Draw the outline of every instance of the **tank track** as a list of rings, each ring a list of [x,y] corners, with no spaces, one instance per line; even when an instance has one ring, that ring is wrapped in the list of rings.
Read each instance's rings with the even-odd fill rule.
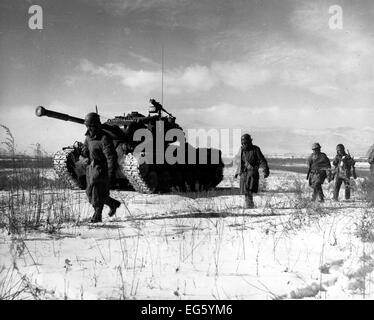
[[[146,164],[140,165],[137,157],[130,153],[123,156],[120,162],[122,172],[136,191],[149,194],[154,193],[159,191],[164,192],[168,192],[173,189],[178,190],[183,192],[188,191],[194,191],[207,190],[216,187],[223,178],[223,164],[213,167],[214,169],[207,174],[209,175],[205,177],[205,181],[201,180],[199,182],[199,167],[194,165],[193,166],[183,165],[179,166],[159,165],[148,165]],[[156,186],[152,183],[151,179],[156,179]]]
[[[141,193],[150,194],[158,192],[168,192],[174,189],[182,192],[208,190],[217,186],[223,177],[223,165],[210,165],[201,167],[194,165],[171,165],[139,164],[138,158],[131,153],[121,155],[119,161],[120,170],[134,190]],[[78,178],[77,173],[75,149],[71,147],[68,147],[55,153],[53,160],[53,166],[55,171],[59,178],[71,188],[76,190],[80,190],[85,188],[79,180],[83,177]],[[125,190],[129,187],[126,181],[126,185]]]
[[[124,155],[120,161],[120,165],[123,173],[129,182],[136,191],[149,194],[153,193],[154,191],[146,182],[140,170],[140,166],[137,158],[131,153]]]
[[[66,183],[73,189],[80,190],[81,188],[77,180],[76,175],[74,171],[74,148],[64,148],[64,149],[56,152],[53,159],[53,167],[59,178]]]

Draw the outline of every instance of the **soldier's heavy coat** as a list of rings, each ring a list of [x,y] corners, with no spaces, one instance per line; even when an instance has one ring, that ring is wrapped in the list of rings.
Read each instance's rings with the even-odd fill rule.
[[[240,175],[240,190],[241,194],[256,193],[258,192],[259,180],[259,167],[262,167],[266,172],[270,171],[266,160],[259,147],[255,145],[251,145],[247,151],[240,147],[239,153],[240,159],[237,169],[236,173]]]
[[[374,145],[372,145],[369,149],[367,154],[368,160],[369,165],[370,163],[370,173],[372,178],[374,178]]]
[[[348,199],[350,198],[350,179],[352,175],[352,171],[354,170],[355,161],[352,157],[344,152],[342,155],[338,154],[334,157],[333,164],[336,169],[335,181],[334,186],[334,199],[338,199],[340,188],[343,182],[345,186],[345,198]]]
[[[114,178],[117,160],[117,155],[111,138],[107,136],[101,129],[95,136],[91,137],[87,131],[83,149],[82,155],[89,158],[89,165],[87,166],[86,175],[87,186],[86,191],[89,201],[93,207],[102,207],[108,198],[110,193],[110,181]]]
[[[307,161],[308,166],[311,170],[309,178],[309,185],[313,188],[315,188],[323,184],[323,183],[327,176],[326,170],[323,169],[327,169],[331,168],[330,160],[329,159],[326,154],[322,152],[318,154],[314,154],[310,155]]]
[[[336,173],[337,178],[346,179],[350,180],[349,179],[352,175],[352,171],[354,167],[355,163],[354,159],[347,154],[345,153],[342,155],[337,154],[334,159],[333,161],[333,165],[335,166],[337,170],[337,175]]]

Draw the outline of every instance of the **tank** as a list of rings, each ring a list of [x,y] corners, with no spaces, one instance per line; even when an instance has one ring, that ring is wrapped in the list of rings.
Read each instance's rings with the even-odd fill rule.
[[[143,193],[166,193],[172,191],[184,192],[209,190],[215,188],[223,179],[223,165],[221,150],[210,148],[196,148],[181,139],[165,139],[165,134],[171,129],[177,129],[184,135],[182,127],[177,124],[174,116],[164,109],[162,105],[154,99],[150,99],[149,112],[147,116],[135,111],[112,118],[102,124],[102,130],[112,138],[117,153],[118,159],[114,189],[133,190]],[[53,167],[59,178],[63,180],[73,189],[86,189],[86,167],[88,163],[88,159],[82,157],[83,142],[75,141],[72,145],[63,148],[55,153],[53,157]],[[61,120],[84,124],[84,119],[53,111],[40,106],[34,111],[39,118],[45,116]],[[140,129],[145,129],[152,137],[150,145],[146,148],[145,138],[139,141],[134,135]],[[178,154],[178,161],[161,161],[168,156],[176,158]],[[195,159],[195,163],[191,163],[191,159]]]

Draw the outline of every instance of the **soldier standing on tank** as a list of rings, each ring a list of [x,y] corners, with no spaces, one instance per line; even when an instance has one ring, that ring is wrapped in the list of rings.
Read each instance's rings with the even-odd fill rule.
[[[345,148],[343,144],[338,144],[336,148],[337,153],[333,161],[333,164],[335,168],[335,174],[334,193],[333,200],[338,201],[339,194],[340,188],[343,182],[345,186],[345,198],[346,200],[350,199],[350,179],[352,175],[355,180],[357,178],[354,165],[355,165],[355,161],[350,155],[346,153]]]
[[[99,115],[96,113],[90,113],[86,115],[84,124],[86,125],[87,129],[85,141],[82,150],[82,155],[90,159],[86,171],[86,176],[87,184],[86,193],[90,203],[93,207],[95,211],[91,221],[93,223],[102,222],[102,212],[104,204],[108,205],[110,208],[109,216],[113,216],[121,203],[118,201],[110,197],[110,186],[114,185],[115,177],[115,172],[117,160],[117,155],[112,140],[102,129]]]
[[[331,166],[329,158],[325,155],[327,154],[321,152],[321,147],[319,143],[313,143],[312,147],[313,153],[309,156],[307,160],[307,164],[309,168],[307,176],[307,180],[309,181],[309,186],[313,188],[312,201],[315,201],[319,195],[319,201],[324,203],[324,196],[323,192],[322,185],[327,176],[327,172],[331,172],[330,171]]]
[[[264,171],[264,177],[267,178],[270,174],[268,165],[266,160],[259,147],[252,144],[252,137],[248,134],[244,134],[241,138],[240,159],[235,175],[236,179],[240,174],[240,192],[245,195],[245,208],[254,208],[253,193],[258,193],[259,181],[259,167],[262,167]]]

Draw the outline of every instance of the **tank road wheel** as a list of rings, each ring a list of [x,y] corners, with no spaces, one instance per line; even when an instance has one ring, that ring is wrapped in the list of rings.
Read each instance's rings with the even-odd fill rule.
[[[154,170],[150,170],[146,177],[146,179],[148,187],[153,194],[157,189],[159,184],[158,173]]]
[[[185,192],[186,190],[185,180],[184,177],[183,173],[179,170],[174,171],[173,180],[173,191],[181,192]]]
[[[149,176],[151,171],[151,167],[147,164],[139,164],[137,157],[130,153],[123,156],[119,163],[120,163],[121,169],[123,173],[129,182],[135,190],[139,192],[144,193],[150,194],[155,192],[154,184],[155,179],[151,177],[151,184],[150,186]],[[157,182],[158,185],[158,179]]]
[[[160,177],[161,182],[160,185],[160,191],[165,192],[170,192],[173,182],[173,179],[171,175],[169,170],[166,169],[161,172]]]
[[[201,182],[198,180],[196,180],[193,187],[193,191],[198,192],[202,191],[203,189],[203,185],[199,183]]]
[[[66,148],[56,152],[53,159],[53,166],[56,173],[61,180],[65,182],[73,189],[79,190],[80,189],[84,189],[84,184],[85,180],[82,176],[80,180],[75,171],[75,157],[73,148]]]

